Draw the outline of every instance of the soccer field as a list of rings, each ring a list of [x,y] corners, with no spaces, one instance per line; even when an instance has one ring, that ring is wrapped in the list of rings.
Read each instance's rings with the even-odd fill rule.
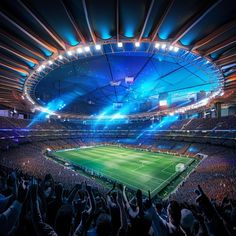
[[[143,151],[137,149],[114,146],[97,146],[95,147],[82,148],[70,150],[61,150],[53,153],[55,156],[67,162],[84,167],[95,172],[121,183],[134,190],[141,189],[146,195],[149,189],[152,196],[159,192],[161,190],[171,181],[176,178],[180,174],[175,169],[176,165],[180,163],[184,164],[187,168],[194,160],[187,157],[178,157],[173,155],[167,154]]]

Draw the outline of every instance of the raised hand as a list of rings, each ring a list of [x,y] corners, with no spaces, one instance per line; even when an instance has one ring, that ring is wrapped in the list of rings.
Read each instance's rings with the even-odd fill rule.
[[[17,201],[21,203],[22,203],[24,202],[26,198],[28,193],[28,189],[23,182],[21,182],[18,187]]]
[[[196,190],[195,191],[195,192],[197,195],[196,201],[201,209],[202,211],[208,219],[211,219],[214,213],[214,208],[209,199],[202,189],[200,185],[198,185],[198,189]]]
[[[122,203],[123,205],[123,198],[121,190],[119,190],[117,194],[117,199],[116,199],[118,204],[121,206]]]
[[[81,217],[81,221],[84,226],[86,224],[88,219],[90,215],[88,211],[86,211],[86,210],[82,212]]]
[[[118,184],[117,187],[119,190],[123,191],[123,185],[122,184]]]
[[[88,192],[91,192],[92,190],[92,186],[91,185],[87,185],[87,182],[85,182],[85,187]]]
[[[123,192],[127,191],[126,190],[126,186],[124,184],[123,186]]]
[[[36,179],[34,178],[33,177],[30,188],[30,193],[31,199],[36,200],[38,192],[38,184]]]
[[[9,185],[12,190],[12,194],[15,196],[17,196],[18,188],[18,181],[17,176],[15,171],[13,171],[8,177],[8,181]]]
[[[136,195],[137,199],[143,198],[142,197],[142,192],[139,188],[136,193]]]
[[[152,202],[150,190],[148,192],[148,200],[146,202],[145,206],[148,210],[152,205]]]
[[[198,189],[195,190],[195,192],[197,195],[196,202],[200,204],[203,202],[208,201],[210,200],[208,198],[202,189],[200,185],[198,185]]]

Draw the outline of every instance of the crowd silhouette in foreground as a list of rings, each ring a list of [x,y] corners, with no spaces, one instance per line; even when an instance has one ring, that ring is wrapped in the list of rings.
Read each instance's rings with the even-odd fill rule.
[[[163,201],[158,200],[152,201],[150,194],[146,197],[143,195],[141,190],[137,190],[136,195],[132,196],[126,194],[126,187],[120,184],[114,184],[112,188],[108,192],[103,193],[85,182],[77,183],[69,190],[63,187],[61,183],[55,182],[52,176],[48,174],[41,180],[16,170],[1,166],[0,169],[0,235],[12,235],[67,236],[71,235],[78,236],[86,235],[91,236],[128,235],[141,236],[152,235],[156,236],[175,235],[217,235],[221,236],[236,235],[236,206],[234,201],[225,197],[222,202],[215,202],[210,200],[199,185],[195,192],[196,200],[194,204],[181,203],[175,200]]]

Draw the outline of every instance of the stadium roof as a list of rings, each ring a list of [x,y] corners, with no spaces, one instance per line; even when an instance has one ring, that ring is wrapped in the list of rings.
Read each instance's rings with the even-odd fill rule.
[[[27,111],[26,103],[22,96],[24,92],[24,83],[28,77],[42,62],[80,45],[92,45],[122,42],[166,42],[171,45],[190,51],[204,57],[213,62],[223,72],[225,94],[230,94],[232,100],[236,86],[236,5],[234,0],[219,0],[205,1],[193,0],[189,1],[177,0],[102,0],[98,1],[88,0],[75,1],[53,0],[49,1],[45,0],[40,1],[28,0],[2,0],[0,4],[0,35],[0,104]],[[41,89],[46,88],[42,80]],[[92,58],[83,61],[90,63]],[[115,56],[109,55],[107,60]],[[73,69],[73,63],[68,65]],[[94,59],[99,61],[99,56]]]

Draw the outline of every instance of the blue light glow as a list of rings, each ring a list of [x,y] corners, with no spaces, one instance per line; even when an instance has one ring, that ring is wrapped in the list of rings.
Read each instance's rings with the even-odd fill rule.
[[[168,107],[180,107],[186,105],[194,100],[196,95],[199,91],[213,91],[217,89],[218,81],[215,76],[211,71],[212,63],[206,64],[206,60],[190,52],[180,49],[176,53],[174,47],[170,46],[168,42],[157,42],[160,44],[158,49],[154,53],[141,51],[143,44],[140,47],[140,51],[136,49],[134,43],[124,43],[122,50],[115,44],[112,46],[115,53],[107,53],[106,56],[102,54],[107,49],[105,44],[99,54],[90,56],[90,53],[86,53],[86,57],[81,56],[78,60],[69,62],[52,71],[36,85],[35,91],[36,97],[40,97],[45,104],[57,99],[59,95],[63,96],[71,92],[76,95],[71,108],[77,106],[72,110],[79,114],[87,115],[96,114],[103,116],[113,116],[118,113],[122,116],[125,115],[156,110],[160,109],[159,106],[160,94],[167,94],[165,99],[168,103]],[[117,110],[112,108],[112,103],[120,103],[123,105]],[[132,77],[135,80],[129,84],[124,80],[128,77]],[[116,87],[111,86],[111,81],[120,82]],[[90,46],[91,54],[96,51],[94,46]],[[129,47],[137,51],[124,51]],[[63,110],[65,107],[60,107],[52,110]],[[69,58],[68,51],[62,56]],[[42,97],[42,92],[48,95]]]
[[[76,38],[74,33],[72,32],[72,28],[71,30],[68,28],[62,28],[61,30],[60,28],[60,33],[65,40],[72,46],[75,46],[79,44],[79,42]]]
[[[46,49],[41,47],[40,49],[41,49],[44,54],[48,57],[52,55],[53,53],[50,51]]]
[[[32,68],[36,65],[32,62],[28,61],[25,60],[25,61],[27,64],[28,65]]]
[[[152,133],[153,132],[160,130],[167,130],[171,125],[173,123],[179,119],[179,115],[169,115],[171,116],[166,116],[161,119],[161,121],[157,121],[154,123],[149,127],[141,132],[136,138],[137,139],[141,138],[144,135],[150,132]]]
[[[106,40],[112,37],[112,36],[106,27],[101,27],[100,30],[101,35],[102,39]]]
[[[64,94],[64,95],[58,98],[54,99],[47,104],[44,108],[43,111],[39,112],[39,114],[35,115],[31,122],[28,126],[29,127],[30,127],[38,122],[47,118],[49,117],[47,116],[54,113],[54,112],[62,110],[72,102],[76,99],[77,95],[74,93],[67,93],[69,94]]]
[[[134,26],[132,27],[133,26],[128,26],[130,27],[127,27],[124,33],[124,35],[127,37],[131,37],[129,38],[134,37],[135,31],[134,31]]]

